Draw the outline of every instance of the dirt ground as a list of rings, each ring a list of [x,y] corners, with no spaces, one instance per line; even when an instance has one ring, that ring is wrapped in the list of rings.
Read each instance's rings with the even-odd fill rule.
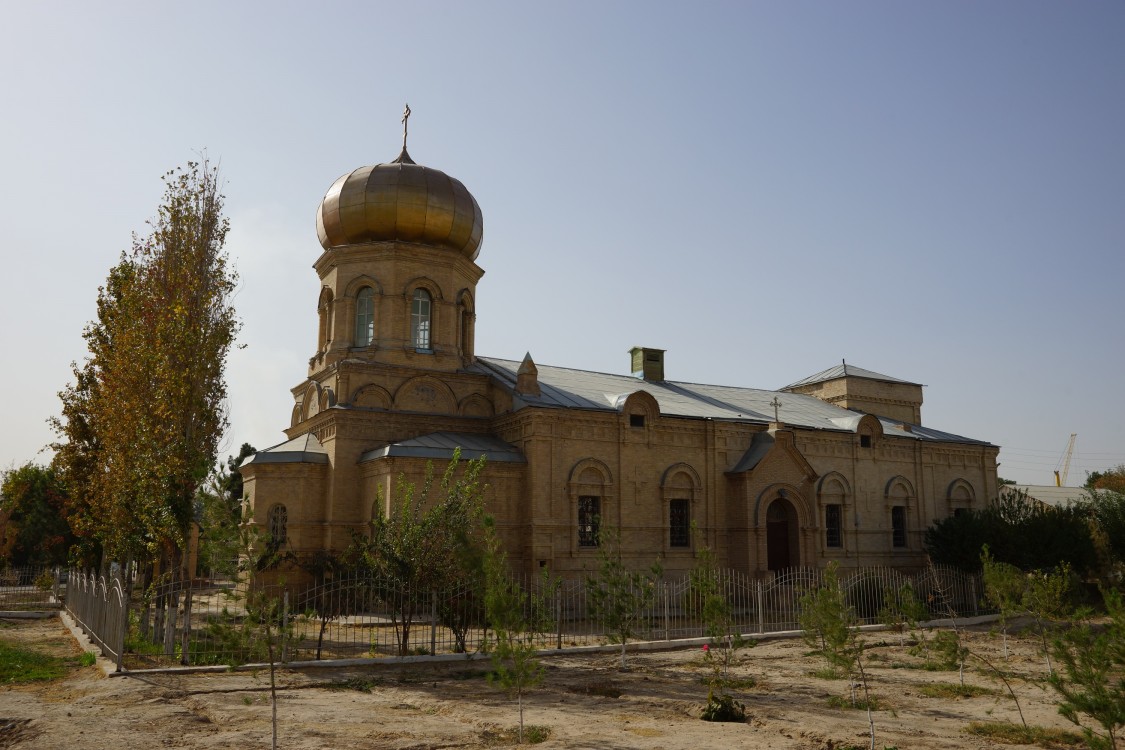
[[[546,659],[547,679],[526,698],[525,722],[551,730],[541,748],[604,749],[794,748],[828,750],[869,745],[867,712],[831,705],[831,699],[849,697],[849,682],[813,676],[825,665],[798,639],[778,639],[742,651],[732,676],[752,685],[732,691],[748,710],[746,723],[709,723],[698,718],[707,696],[706,668],[700,647],[628,655],[629,671],[620,673],[615,654],[561,655]],[[0,687],[0,747],[39,750],[151,747],[269,749],[270,745],[269,672],[246,672],[108,677],[97,667],[75,667],[67,677],[51,682]],[[290,749],[349,748],[439,749],[495,747],[511,743],[503,733],[518,724],[517,705],[485,681],[486,661],[460,661],[440,664],[315,669],[279,673],[279,747]],[[874,713],[877,747],[941,749],[1007,747],[964,732],[970,721],[1020,721],[1013,701],[1002,692],[1002,684],[975,666],[966,672],[965,682],[994,690],[993,694],[961,699],[926,698],[919,689],[928,683],[957,683],[957,672],[925,671],[891,633],[868,633],[870,684],[880,708]],[[971,648],[1024,677],[1013,682],[1029,725],[1075,729],[1058,715],[1051,689],[1042,682],[1046,667],[1031,639],[1008,640],[1012,653],[1005,663],[999,636],[980,629],[969,634]],[[0,621],[0,639],[20,642],[53,655],[74,656],[81,648],[58,618],[38,621]]]

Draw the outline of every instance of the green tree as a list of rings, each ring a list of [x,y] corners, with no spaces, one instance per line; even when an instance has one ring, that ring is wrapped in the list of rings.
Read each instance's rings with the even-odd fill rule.
[[[1125,563],[1125,491],[1115,491],[1111,489],[1089,489],[1083,505],[1101,533],[1100,536],[1107,549],[1110,558],[1107,562],[1111,568],[1121,568]],[[1112,575],[1112,569],[1105,572]]]
[[[657,583],[662,579],[663,571],[661,563],[657,560],[645,571],[630,570],[622,560],[620,531],[613,528],[603,527],[599,536],[599,568],[585,579],[588,602],[592,616],[605,627],[611,643],[621,643],[620,670],[626,671],[626,648],[628,640],[640,632],[643,621],[648,617],[655,598]]]
[[[838,677],[847,677],[853,667],[855,656],[855,637],[854,628],[857,622],[856,614],[848,603],[838,577],[838,564],[832,560],[823,572],[818,586],[808,588],[798,600],[799,621],[804,641],[813,651],[826,659],[830,673]]]
[[[1007,635],[1009,618],[1024,610],[1023,600],[1026,578],[1022,571],[1012,565],[994,560],[987,544],[981,552],[982,573],[986,602],[997,610],[1001,627],[1004,657],[1008,657]]]
[[[1041,650],[1046,659],[1048,674],[1054,673],[1050,655],[1049,639],[1056,621],[1067,617],[1072,609],[1070,604],[1071,574],[1069,565],[1063,562],[1054,571],[1033,571],[1028,574],[1022,596],[1022,605],[1035,621],[1035,628],[1041,639]]]
[[[984,545],[988,545],[995,560],[1011,564],[1023,570],[1052,569],[1065,562],[1084,574],[1096,572],[1100,566],[1090,526],[1088,510],[1080,506],[1050,507],[1029,498],[1024,492],[1004,494],[1000,499],[979,510],[973,510],[937,521],[926,532],[925,543],[931,558],[935,563],[952,565],[966,571],[977,572],[981,569],[980,553]]]
[[[516,698],[519,712],[519,744],[523,743],[524,729],[524,693],[544,680],[545,671],[538,657],[537,640],[551,625],[543,593],[553,591],[556,585],[543,569],[538,592],[523,587],[511,575],[491,517],[485,517],[484,524],[485,615],[495,637],[485,645],[492,658],[493,671],[489,675],[488,680]]]
[[[485,464],[485,456],[466,462],[458,477],[458,471],[462,463],[458,449],[445,469],[435,494],[432,464],[428,464],[421,489],[400,474],[393,497],[388,503],[389,514],[375,516],[370,540],[356,539],[366,563],[377,576],[381,589],[379,595],[393,606],[395,613],[395,626],[401,656],[409,653],[410,634],[413,623],[437,591],[462,582],[467,573],[463,564],[470,555],[467,549],[480,543],[475,535],[483,506],[480,476]],[[381,491],[377,500],[383,505]],[[431,499],[432,492],[439,497]]]
[[[134,238],[133,251],[115,266],[99,296],[99,318],[85,330],[90,355],[74,386],[63,391],[63,418],[57,423],[65,443],[80,441],[63,449],[68,481],[73,474],[88,492],[79,528],[92,534],[113,560],[149,559],[159,554],[174,577],[178,577],[198,489],[215,462],[218,440],[226,427],[224,367],[239,326],[230,301],[237,282],[223,249],[228,229],[217,170],[206,163],[191,163],[164,175],[165,196],[147,238]],[[82,457],[93,460],[92,468],[80,465]]]
[[[6,563],[16,566],[43,565],[66,565],[70,548],[75,539],[68,522],[68,499],[66,491],[56,471],[50,466],[45,467],[29,462],[22,466],[4,471],[0,488],[0,567]]]
[[[929,612],[926,603],[916,593],[912,584],[908,581],[901,585],[897,591],[891,587],[885,588],[883,598],[884,604],[879,611],[879,621],[893,631],[900,633],[900,637],[904,646],[907,632],[914,633],[918,631],[919,623],[929,618]],[[924,644],[925,636],[921,633],[920,637]]]
[[[713,550],[701,540],[701,536],[693,526],[698,552],[695,565],[689,573],[689,587],[688,598],[689,608],[699,617],[710,640],[706,656],[715,673],[709,682],[709,705],[717,688],[722,696],[729,681],[729,671],[739,650],[745,647],[756,645],[756,642],[744,638],[737,628],[732,605],[723,588],[722,573],[719,567]]]
[[[1050,683],[1063,698],[1058,711],[1068,720],[1081,727],[1091,748],[1101,750],[1118,748],[1121,731],[1125,724],[1125,679],[1121,676],[1125,665],[1125,604],[1117,591],[1104,591],[1104,597],[1110,621],[1103,629],[1095,630],[1087,623],[1069,629],[1053,639],[1052,650],[1062,669],[1051,676]],[[1090,717],[1105,733],[1099,733],[1083,723],[1083,717]]]
[[[225,481],[223,485],[226,495],[232,518],[237,521],[241,519],[242,511],[241,507],[243,495],[243,479],[239,469],[245,459],[257,453],[257,449],[248,443],[243,443],[237,456],[228,456],[226,463]]]

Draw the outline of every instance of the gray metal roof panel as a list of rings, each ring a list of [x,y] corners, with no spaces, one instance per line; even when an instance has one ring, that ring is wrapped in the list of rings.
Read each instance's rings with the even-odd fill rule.
[[[393,456],[450,460],[458,448],[462,459],[474,459],[486,455],[488,462],[522,463],[527,461],[519,449],[493,436],[474,433],[434,432],[407,440],[396,442],[364,453],[360,458],[360,462]]]
[[[620,411],[627,396],[643,389],[655,398],[663,415],[697,418],[740,421],[762,424],[772,422],[774,411],[771,403],[776,397],[780,402],[779,417],[782,422],[795,427],[854,432],[862,414],[833,405],[812,396],[780,391],[668,381],[647,381],[631,376],[587,371],[537,364],[540,396],[516,394],[517,405]],[[903,430],[896,421],[881,419],[885,432],[911,439],[985,444],[989,443],[911,424],[910,431]],[[514,391],[519,361],[479,357],[472,370],[491,375],[507,388]],[[847,373],[861,372],[885,378],[849,365]]]
[[[801,386],[825,382],[848,376],[865,378],[874,380],[911,385],[921,385],[915,383],[857,367],[853,365],[841,364],[824,370],[784,387],[783,390]]]
[[[246,458],[240,465],[275,463],[310,463],[325,464],[329,463],[327,452],[317,438],[311,433],[306,433],[295,438],[262,450]]]
[[[1001,494],[1007,494],[1019,491],[1026,492],[1029,499],[1036,500],[1046,505],[1057,507],[1064,507],[1088,499],[1089,495],[1085,488],[1069,487],[1060,487],[1052,485],[1041,486],[1037,485],[1003,485],[1000,489]]]

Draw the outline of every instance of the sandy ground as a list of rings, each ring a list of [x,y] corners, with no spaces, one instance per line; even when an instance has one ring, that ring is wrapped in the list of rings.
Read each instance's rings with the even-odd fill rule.
[[[629,671],[619,673],[617,657],[607,653],[547,658],[547,679],[526,698],[525,722],[551,729],[541,748],[657,749],[690,748],[805,748],[829,750],[870,744],[866,711],[830,707],[829,698],[849,696],[848,681],[819,679],[812,674],[824,666],[820,657],[808,656],[801,640],[769,640],[741,652],[733,676],[755,684],[733,692],[747,707],[748,722],[735,724],[708,723],[698,718],[708,690],[700,680],[709,674],[699,648],[629,654]],[[0,687],[0,747],[24,750],[123,748],[270,748],[269,672],[107,677],[95,666],[75,669],[58,681]],[[279,748],[370,748],[421,749],[494,747],[512,743],[496,737],[519,722],[516,704],[485,681],[486,662],[461,661],[442,664],[319,669],[279,673]],[[875,714],[877,748],[976,748],[1005,747],[963,732],[970,721],[1019,721],[1014,702],[1001,692],[1003,685],[975,667],[966,673],[966,682],[996,690],[993,695],[959,699],[929,698],[918,691],[927,682],[957,683],[957,672],[933,672],[907,667],[920,665],[892,634],[867,633],[871,688],[881,707]],[[1009,640],[1013,654],[1004,662],[999,637],[979,629],[969,635],[971,647],[1026,678],[1014,684],[1029,724],[1074,729],[1058,715],[1052,691],[1041,682],[1046,668],[1031,639]],[[37,621],[0,621],[0,637],[58,655],[76,655],[81,649],[59,619]]]

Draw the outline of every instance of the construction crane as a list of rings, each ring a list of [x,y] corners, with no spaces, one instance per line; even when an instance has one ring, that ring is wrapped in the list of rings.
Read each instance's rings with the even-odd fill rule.
[[[1056,482],[1056,486],[1061,487],[1066,485],[1070,464],[1077,435],[1072,433],[1069,440],[1064,456],[1061,460],[1062,467],[1061,472],[1061,477],[1059,469],[1054,471]]]

